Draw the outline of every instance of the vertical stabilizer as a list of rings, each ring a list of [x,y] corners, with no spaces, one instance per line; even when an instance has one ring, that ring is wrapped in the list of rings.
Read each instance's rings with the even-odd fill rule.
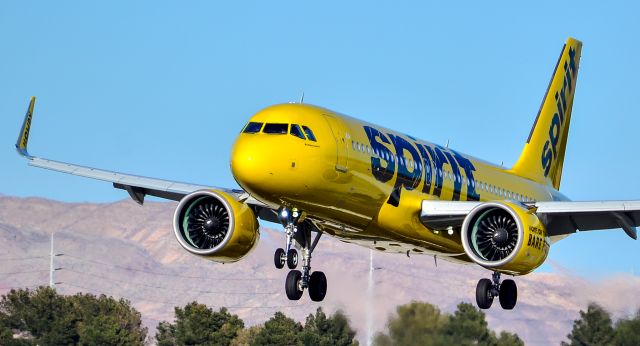
[[[563,163],[567,141],[580,57],[582,45],[581,41],[569,38],[563,48],[555,68],[545,95],[524,148],[518,160],[512,169],[514,173],[538,182],[548,184],[558,189],[560,185]]]

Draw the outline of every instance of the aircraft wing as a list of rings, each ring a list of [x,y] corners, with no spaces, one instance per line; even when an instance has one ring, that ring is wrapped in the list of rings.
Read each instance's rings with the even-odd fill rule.
[[[636,227],[640,226],[640,201],[586,201],[582,202],[566,201],[542,201],[531,203],[522,203],[524,207],[529,209],[538,216],[547,229],[547,235],[551,237],[562,237],[580,231],[616,229],[622,228],[629,237],[637,239]],[[474,208],[484,202],[468,201],[434,201],[426,200],[422,202],[421,221],[428,227],[436,229],[443,229],[449,226],[460,227],[466,216]]]
[[[272,219],[269,207],[252,197],[243,190],[228,189],[204,185],[186,183],[127,174],[78,165],[36,157],[29,154],[27,148],[35,101],[33,96],[30,101],[16,145],[17,152],[27,159],[29,165],[37,167],[88,178],[111,182],[115,188],[126,190],[134,201],[143,205],[145,195],[148,195],[178,201],[191,192],[204,189],[216,189],[234,195],[242,202],[256,206],[260,217],[268,221]]]

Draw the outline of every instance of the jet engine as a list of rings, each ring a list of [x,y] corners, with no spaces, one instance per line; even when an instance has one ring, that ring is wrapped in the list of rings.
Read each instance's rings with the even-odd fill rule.
[[[249,253],[255,246],[259,238],[258,221],[252,209],[247,205],[238,201],[225,192],[213,190],[200,190],[185,196],[179,203],[174,214],[174,231],[178,241],[183,248],[192,253],[217,262],[233,262],[237,261]]]
[[[477,205],[466,217],[461,228],[461,237],[464,250],[471,260],[488,269],[514,275],[522,275],[532,271],[543,263],[547,256],[550,244],[546,234],[546,229],[535,213],[522,204],[509,202],[489,202]]]

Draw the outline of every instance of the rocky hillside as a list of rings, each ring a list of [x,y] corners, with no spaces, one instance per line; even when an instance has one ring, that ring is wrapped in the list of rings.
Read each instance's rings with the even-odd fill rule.
[[[70,204],[35,198],[19,198],[0,196],[0,294],[13,287],[31,287],[49,283],[50,233],[55,233],[55,259],[57,289],[62,293],[89,292],[127,298],[142,313],[146,324],[153,330],[159,321],[173,319],[173,307],[195,300],[213,307],[226,306],[249,324],[261,323],[279,310],[301,321],[321,304],[311,302],[306,295],[300,302],[289,302],[284,293],[285,270],[274,269],[272,262],[273,251],[284,244],[284,234],[272,229],[262,228],[260,245],[244,260],[235,264],[220,264],[201,259],[183,251],[174,238],[171,224],[175,203],[147,202],[143,208],[128,200],[109,204]],[[373,255],[375,269],[370,292],[369,287],[369,250],[324,237],[314,253],[313,268],[326,272],[330,289],[322,306],[327,311],[344,310],[358,330],[360,342],[366,343],[368,321],[372,321],[374,331],[381,330],[395,306],[414,300],[424,300],[438,305],[443,310],[452,312],[459,301],[473,301],[477,278],[490,276],[488,272],[474,265],[462,266],[439,261],[436,268],[433,257],[392,255],[379,253]],[[520,299],[516,308],[511,313],[496,308],[487,312],[491,327],[516,332],[529,344],[558,344],[570,330],[572,322],[589,301],[597,301],[618,316],[626,315],[640,305],[640,277],[628,275],[613,276],[602,282],[592,282],[557,269],[555,273],[536,273],[517,279]]]

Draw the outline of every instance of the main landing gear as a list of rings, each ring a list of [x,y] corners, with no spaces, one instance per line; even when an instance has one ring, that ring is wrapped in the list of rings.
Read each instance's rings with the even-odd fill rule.
[[[289,300],[299,300],[302,296],[304,289],[308,289],[309,295],[312,301],[322,301],[326,295],[327,287],[327,280],[325,274],[319,270],[310,274],[311,264],[311,256],[322,234],[313,224],[307,221],[300,222],[301,212],[295,208],[294,209],[282,208],[279,212],[279,218],[285,229],[286,237],[286,249],[279,248],[275,251],[274,258],[275,267],[279,269],[283,268],[286,264],[289,269],[291,269],[286,278],[285,287],[285,291]],[[298,251],[292,246],[294,241],[300,245],[302,254],[302,272],[295,269],[298,264]],[[312,229],[316,229],[316,234],[312,241]]]
[[[492,280],[484,278],[479,281],[476,288],[476,301],[479,308],[483,309],[487,309],[491,307],[493,300],[496,296],[499,297],[499,301],[502,308],[509,311],[515,307],[517,300],[517,287],[514,281],[509,279],[505,280],[500,284],[500,272],[494,272],[492,276]]]

